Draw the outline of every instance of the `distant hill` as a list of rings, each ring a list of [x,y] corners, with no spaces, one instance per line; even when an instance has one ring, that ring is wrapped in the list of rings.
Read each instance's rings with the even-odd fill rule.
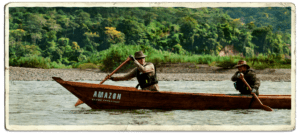
[[[240,8],[242,7],[235,8],[229,7],[231,8],[220,8],[232,18],[238,18],[245,23],[248,23],[253,22],[257,27],[261,27],[270,25],[273,27],[273,31],[291,32],[291,8],[289,7],[284,7],[286,8],[280,7],[269,7],[249,8]]]
[[[248,8],[189,8],[177,7],[173,8],[157,7],[138,7],[134,8],[128,7],[51,7],[47,8],[43,7],[9,7],[9,51],[10,65],[15,64],[26,63],[25,58],[33,57],[35,60],[39,57],[43,57],[54,62],[70,65],[87,60],[89,57],[95,61],[100,55],[97,55],[114,46],[120,46],[124,45],[150,47],[162,51],[167,51],[184,55],[190,55],[197,54],[218,56],[222,49],[229,46],[234,47],[238,53],[242,53],[246,57],[252,57],[259,54],[270,55],[290,55],[289,45],[285,44],[291,44],[291,9],[284,7]]]

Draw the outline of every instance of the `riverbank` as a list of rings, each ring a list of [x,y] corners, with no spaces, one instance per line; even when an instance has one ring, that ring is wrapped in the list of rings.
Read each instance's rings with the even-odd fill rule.
[[[161,64],[157,66],[157,76],[160,81],[217,81],[230,80],[232,75],[238,70],[236,69],[222,69],[218,67],[209,67],[208,65],[196,64],[198,65],[188,64]],[[52,77],[60,77],[67,81],[83,81],[81,80],[98,81],[103,80],[108,73],[101,72],[99,69],[88,69],[84,70],[76,69],[47,69],[33,68],[15,67],[9,66],[9,81],[53,81]],[[258,78],[262,81],[267,81],[280,82],[282,81],[287,82],[291,82],[291,69],[266,69],[262,70],[255,70]],[[124,75],[128,71],[122,71],[124,72],[114,74],[114,76]],[[130,80],[137,80],[134,78]]]

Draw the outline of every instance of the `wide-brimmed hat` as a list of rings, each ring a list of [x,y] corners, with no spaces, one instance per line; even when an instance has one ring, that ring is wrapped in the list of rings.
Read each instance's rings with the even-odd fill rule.
[[[148,55],[144,55],[142,51],[137,51],[139,52],[135,52],[135,58],[139,59],[140,58],[144,58]]]
[[[251,66],[247,65],[246,61],[242,60],[241,60],[237,62],[239,63],[235,66],[234,67],[236,68],[240,66],[247,66],[248,70],[250,67]]]

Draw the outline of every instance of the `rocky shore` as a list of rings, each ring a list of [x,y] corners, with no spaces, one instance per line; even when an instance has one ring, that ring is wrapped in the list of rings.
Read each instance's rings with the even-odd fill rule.
[[[224,69],[216,67],[210,67],[206,65],[180,64],[161,64],[157,66],[157,76],[160,81],[215,81],[230,80],[232,75],[238,70],[236,69]],[[9,80],[12,81],[53,81],[52,77],[60,77],[67,81],[81,81],[85,80],[94,81],[98,81],[103,80],[108,73],[102,72],[97,69],[88,69],[84,70],[76,69],[45,69],[33,68],[15,67],[9,66]],[[255,70],[259,79],[262,81],[287,82],[291,82],[291,69],[266,69],[262,70]],[[125,74],[125,71],[120,73],[115,73],[114,76]],[[136,81],[136,78],[131,79]]]

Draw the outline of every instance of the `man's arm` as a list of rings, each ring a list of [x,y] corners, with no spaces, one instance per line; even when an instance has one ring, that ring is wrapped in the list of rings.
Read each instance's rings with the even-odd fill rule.
[[[140,72],[145,73],[149,73],[154,72],[154,65],[152,63],[148,65],[144,66],[142,66],[136,59],[134,62],[135,67],[136,65],[137,67],[137,68]]]
[[[258,89],[260,86],[260,82],[259,78],[257,78],[256,74],[252,72],[250,73],[249,74],[250,78],[251,76],[251,82],[254,84],[250,85],[252,88],[253,89]]]
[[[111,77],[111,80],[116,81],[128,80],[136,76],[136,70],[137,72],[136,68],[134,69],[128,73],[122,76],[116,77]]]
[[[238,79],[237,74],[240,72],[238,71],[232,76],[231,80],[233,81],[237,81],[239,78]]]

